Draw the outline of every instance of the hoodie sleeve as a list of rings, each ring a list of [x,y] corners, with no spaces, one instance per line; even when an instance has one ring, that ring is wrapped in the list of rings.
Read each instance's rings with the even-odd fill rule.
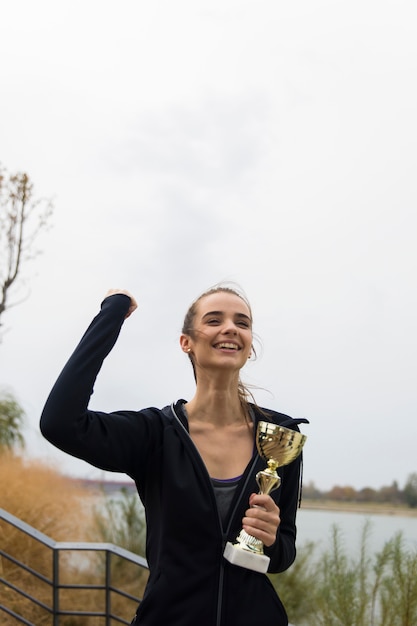
[[[265,547],[265,554],[271,558],[268,573],[278,573],[284,571],[290,567],[296,558],[296,516],[300,501],[302,477],[303,456],[302,451],[298,458],[288,465],[281,467],[278,471],[281,478],[281,485],[280,489],[270,494],[280,508],[280,514],[281,522],[278,530],[276,542],[271,547]],[[275,421],[279,425],[299,431],[299,424],[309,424],[308,420],[304,418],[295,419],[281,413],[275,413]]]
[[[265,552],[271,559],[268,571],[270,573],[278,573],[284,571],[289,568],[294,561],[296,556],[296,514],[299,503],[300,485],[300,469],[302,461],[301,455],[289,465],[284,467],[282,471],[282,487],[279,502],[281,522],[278,530],[276,542],[270,548],[265,547]]]
[[[106,357],[113,347],[118,337],[130,304],[130,298],[123,294],[116,294],[106,298],[102,303],[100,312],[93,320],[53,386],[41,415],[40,428],[44,437],[56,447],[101,469],[126,473],[132,476],[134,461],[133,440],[137,446],[140,441],[146,440],[146,419],[139,419],[139,412],[125,411],[107,413],[89,410],[88,406],[96,378]]]

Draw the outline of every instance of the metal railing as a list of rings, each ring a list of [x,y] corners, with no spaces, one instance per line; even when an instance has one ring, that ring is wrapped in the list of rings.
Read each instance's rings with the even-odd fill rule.
[[[105,619],[105,626],[112,626],[113,621],[127,625],[131,622],[112,612],[112,593],[138,603],[142,599],[129,593],[114,583],[112,573],[112,557],[117,557],[124,561],[132,563],[142,569],[148,570],[146,559],[124,549],[108,543],[72,542],[57,542],[4,510],[0,508],[0,519],[41,544],[52,551],[51,566],[51,575],[47,576],[31,567],[15,555],[8,554],[0,544],[0,566],[1,558],[33,577],[42,584],[46,584],[51,590],[51,603],[48,604],[11,581],[4,574],[4,567],[0,567],[0,583],[28,602],[41,608],[52,616],[52,626],[60,626],[60,616],[98,617]],[[100,584],[64,584],[60,582],[60,557],[62,553],[68,551],[104,553],[104,582]],[[69,589],[78,590],[96,590],[104,592],[104,597],[102,610],[98,611],[66,610],[61,608],[61,591]],[[0,598],[0,610],[13,618],[19,623],[28,626],[37,626],[23,616],[17,613],[16,609],[8,606]]]

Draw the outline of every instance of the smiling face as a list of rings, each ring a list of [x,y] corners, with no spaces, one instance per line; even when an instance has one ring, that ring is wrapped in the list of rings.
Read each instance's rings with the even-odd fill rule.
[[[244,300],[235,293],[224,291],[219,291],[203,296],[196,304],[192,327],[188,332],[181,335],[181,348],[190,355],[197,372],[199,368],[205,369],[218,368],[225,369],[240,370],[250,356],[252,344],[252,322],[250,309]]]

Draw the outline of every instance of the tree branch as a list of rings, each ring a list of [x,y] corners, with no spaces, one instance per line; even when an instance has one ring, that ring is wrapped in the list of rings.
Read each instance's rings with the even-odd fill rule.
[[[37,239],[41,231],[48,228],[53,209],[53,205],[50,199],[33,200],[33,185],[26,173],[17,173],[10,176],[4,169],[0,169],[0,308],[0,326],[1,324],[1,317],[9,307],[9,296],[13,288],[17,288],[22,272],[23,266],[39,252],[36,246]]]

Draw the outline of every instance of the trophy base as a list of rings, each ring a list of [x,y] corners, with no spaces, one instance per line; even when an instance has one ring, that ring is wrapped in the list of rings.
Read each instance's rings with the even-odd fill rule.
[[[268,569],[270,561],[270,558],[265,555],[247,551],[240,547],[239,544],[235,545],[227,541],[224,552],[224,557],[232,564],[262,573],[266,573]]]

